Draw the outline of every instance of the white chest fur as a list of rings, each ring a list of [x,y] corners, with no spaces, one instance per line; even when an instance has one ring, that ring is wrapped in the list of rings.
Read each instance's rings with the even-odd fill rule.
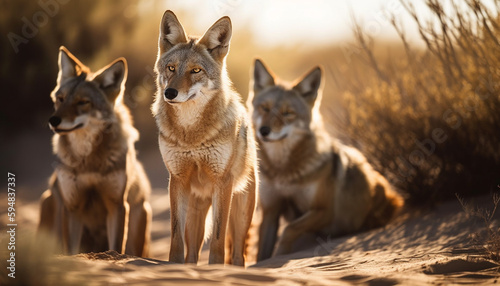
[[[167,167],[172,174],[177,174],[185,169],[187,164],[197,163],[209,166],[211,171],[216,174],[220,174],[225,171],[232,153],[232,146],[231,142],[213,142],[205,146],[189,148],[178,147],[166,143],[162,140],[160,142],[160,150]]]
[[[229,142],[213,142],[205,146],[189,148],[180,147],[167,144],[162,140],[160,140],[160,150],[168,170],[174,176],[185,176],[190,173],[191,178],[189,178],[191,189],[193,192],[201,197],[211,196],[211,192],[213,188],[213,181],[208,177],[218,177],[223,175],[227,170],[233,152],[233,145]]]

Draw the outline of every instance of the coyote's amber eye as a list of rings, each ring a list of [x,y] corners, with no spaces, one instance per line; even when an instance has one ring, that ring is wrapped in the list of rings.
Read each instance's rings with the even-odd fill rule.
[[[81,105],[85,105],[91,102],[88,100],[81,100],[76,104]]]
[[[260,107],[262,111],[267,113],[270,112],[270,111],[269,107],[265,106],[260,106]]]
[[[191,71],[191,73],[198,73],[202,70],[199,68],[193,68]]]
[[[175,67],[173,66],[167,66],[168,70],[172,72],[175,71]]]

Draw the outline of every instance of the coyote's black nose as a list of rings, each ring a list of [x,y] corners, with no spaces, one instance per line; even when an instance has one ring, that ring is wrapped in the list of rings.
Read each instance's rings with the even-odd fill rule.
[[[52,127],[56,127],[61,123],[62,119],[60,117],[56,116],[53,116],[49,118],[49,123]]]
[[[271,128],[267,126],[264,126],[260,128],[259,131],[261,135],[265,137],[271,133]]]
[[[166,99],[171,100],[175,98],[178,94],[178,91],[176,89],[172,88],[168,88],[166,89],[164,94]]]

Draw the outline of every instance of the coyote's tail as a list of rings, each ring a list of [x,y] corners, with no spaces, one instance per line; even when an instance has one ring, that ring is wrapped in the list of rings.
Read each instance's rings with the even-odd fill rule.
[[[373,200],[372,209],[368,218],[367,219],[366,226],[369,228],[381,227],[381,226],[385,225],[400,213],[404,205],[404,201],[403,197],[394,190],[384,177],[379,174],[379,178],[377,182],[374,187],[374,195]]]
[[[258,232],[259,228],[262,218],[262,211],[258,209],[255,212],[245,240],[245,260],[247,265],[257,262],[258,241],[259,237]]]
[[[245,237],[244,252],[243,254],[245,259],[245,264],[249,265],[257,262],[258,240],[258,231],[261,220],[261,216],[257,209],[254,214],[253,218],[247,233]],[[226,237],[226,251],[225,264],[231,264],[233,263],[231,255],[233,250],[233,242],[230,237]]]

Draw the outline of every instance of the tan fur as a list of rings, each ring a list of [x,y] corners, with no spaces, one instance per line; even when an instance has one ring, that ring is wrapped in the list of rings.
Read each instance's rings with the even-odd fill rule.
[[[284,215],[290,222],[283,231],[276,251],[276,255],[290,252],[295,241],[301,234],[319,232],[335,236],[341,235],[386,224],[403,205],[403,200],[391,187],[384,177],[375,171],[359,151],[351,147],[345,146],[330,138],[323,125],[319,110],[322,86],[322,72],[319,67],[314,69],[304,77],[291,84],[281,81],[268,70],[260,60],[256,60],[251,94],[248,101],[249,108],[253,110],[253,120],[257,135],[259,146],[260,171],[261,177],[259,206],[264,213],[259,233],[259,244],[258,261],[271,257],[276,242],[280,216]]]
[[[149,256],[150,232],[152,214],[148,199],[150,192],[150,184],[141,164],[136,158],[134,144],[138,139],[138,131],[133,127],[131,117],[127,108],[122,101],[124,86],[127,75],[126,61],[122,57],[94,74],[65,48],[61,46],[59,57],[59,73],[56,87],[51,95],[56,109],[48,124],[55,133],[53,137],[53,149],[59,161],[49,183],[49,189],[41,196],[41,210],[39,230],[52,233],[62,242],[64,251],[73,254],[83,251],[104,251],[110,249],[139,256]]]
[[[245,261],[244,254],[245,240],[255,207],[257,182],[256,151],[254,136],[247,113],[239,95],[232,89],[225,67],[225,58],[228,51],[231,34],[231,23],[228,17],[220,18],[201,38],[187,37],[182,26],[171,11],[165,11],[160,24],[159,49],[155,69],[158,75],[157,82],[158,90],[152,108],[159,130],[159,144],[163,159],[170,175],[169,186],[171,205],[171,238],[170,261],[178,262],[197,263],[204,235],[204,225],[209,207],[212,206],[213,223],[210,247],[209,263],[224,263],[226,236],[226,227],[228,232],[228,242],[231,246],[232,253],[228,254],[228,260],[237,265],[244,265]],[[184,244],[188,251],[184,256]]]

